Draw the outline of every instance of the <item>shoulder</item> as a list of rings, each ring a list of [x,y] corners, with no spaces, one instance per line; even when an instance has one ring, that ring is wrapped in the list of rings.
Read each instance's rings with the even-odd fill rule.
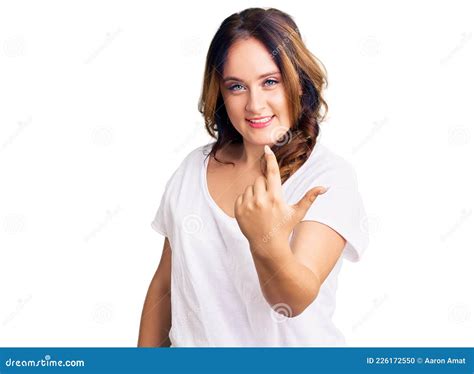
[[[303,165],[303,179],[312,182],[316,180],[319,183],[330,186],[352,186],[357,185],[357,177],[355,169],[352,163],[345,158],[331,150],[324,145],[318,142],[315,147],[311,156],[307,161],[308,165]]]
[[[210,152],[212,148],[212,142],[195,148],[188,152],[188,153],[182,160],[177,168],[177,172],[178,171],[190,168],[195,168],[198,163],[204,163],[205,159]]]
[[[207,144],[195,148],[188,152],[186,156],[179,163],[172,174],[168,179],[167,186],[181,184],[184,182],[184,179],[195,178],[199,177],[199,174],[204,164],[206,157],[209,153],[212,148],[212,144]]]
[[[191,150],[184,158],[181,164],[182,165],[184,165],[197,160],[204,160],[205,158],[210,152],[212,148],[213,143],[207,143],[209,144],[202,145]]]
[[[298,201],[310,188],[318,186],[329,187],[328,191],[318,197],[315,203],[311,205],[302,221],[316,221],[329,227],[335,231],[347,241],[344,252],[344,257],[349,260],[355,262],[359,260],[361,255],[368,246],[369,239],[364,223],[367,219],[363,200],[360,193],[355,169],[352,163],[343,157],[324,146],[319,145],[318,153],[312,158],[309,167],[305,169],[304,178],[295,186],[294,201]]]

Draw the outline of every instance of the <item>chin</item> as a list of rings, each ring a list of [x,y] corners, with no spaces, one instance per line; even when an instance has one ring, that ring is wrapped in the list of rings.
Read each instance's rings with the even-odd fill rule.
[[[269,131],[268,133],[259,135],[257,136],[254,135],[250,136],[245,136],[243,137],[246,142],[253,145],[265,146],[266,145],[271,145],[275,142],[271,139],[271,134]]]

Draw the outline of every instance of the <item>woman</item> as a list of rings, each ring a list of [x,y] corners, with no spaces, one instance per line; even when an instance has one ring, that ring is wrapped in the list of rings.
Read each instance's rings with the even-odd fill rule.
[[[168,181],[152,227],[166,237],[162,257],[147,294],[142,315],[138,346],[336,346],[345,344],[344,337],[331,320],[334,311],[337,280],[343,258],[356,262],[369,243],[360,223],[366,214],[358,192],[355,172],[349,163],[323,146],[318,140],[319,126],[328,108],[321,94],[327,80],[321,63],[306,49],[296,25],[289,15],[275,9],[250,8],[224,19],[208,50],[200,108],[205,120],[207,130],[217,141],[196,149],[189,154]]]

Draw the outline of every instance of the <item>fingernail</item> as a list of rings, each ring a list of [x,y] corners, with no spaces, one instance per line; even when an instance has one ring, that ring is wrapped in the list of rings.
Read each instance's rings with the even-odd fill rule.
[[[328,187],[323,187],[320,192],[320,194],[324,194],[326,191],[327,193]]]
[[[269,146],[267,145],[265,145],[264,150],[265,153],[269,154],[273,153],[272,152]]]

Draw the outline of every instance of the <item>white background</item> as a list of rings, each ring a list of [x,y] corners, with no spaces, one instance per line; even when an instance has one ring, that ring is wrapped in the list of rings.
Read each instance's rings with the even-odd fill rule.
[[[472,346],[474,341],[474,247],[469,235],[473,228],[472,197],[474,49],[471,2],[283,1],[184,2],[120,1],[2,1],[0,7],[0,346],[136,346],[140,316],[147,288],[161,256],[163,238],[150,227],[165,184],[184,156],[209,140],[197,109],[205,57],[210,40],[225,16],[252,6],[277,7],[293,16],[309,48],[328,69],[329,87],[325,94],[329,105],[329,118],[322,126],[321,142],[351,162],[356,169],[369,220],[371,244],[360,263],[345,262],[341,272],[335,321],[352,346]]]

